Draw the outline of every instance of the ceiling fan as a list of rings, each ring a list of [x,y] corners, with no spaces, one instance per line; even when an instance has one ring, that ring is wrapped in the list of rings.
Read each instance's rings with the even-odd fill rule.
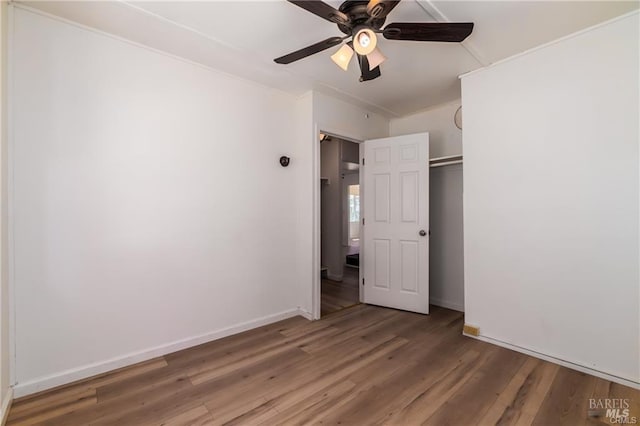
[[[460,42],[470,35],[473,29],[474,23],[392,23],[383,28],[387,15],[397,6],[400,0],[347,0],[337,9],[321,1],[311,0],[287,0],[290,2],[328,21],[335,23],[346,36],[335,36],[275,59],[275,63],[288,64],[338,45],[347,39],[351,39],[330,57],[336,64],[346,71],[355,49],[361,73],[360,82],[372,80],[381,76],[380,65],[387,59],[377,46],[377,34],[382,34],[384,38],[391,40],[402,40],[444,42]]]

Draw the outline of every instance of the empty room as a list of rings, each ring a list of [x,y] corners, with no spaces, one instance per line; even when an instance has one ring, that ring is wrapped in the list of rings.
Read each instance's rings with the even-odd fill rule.
[[[259,1],[44,1],[0,0],[0,425],[542,425],[640,424],[640,2],[634,1],[263,0]]]

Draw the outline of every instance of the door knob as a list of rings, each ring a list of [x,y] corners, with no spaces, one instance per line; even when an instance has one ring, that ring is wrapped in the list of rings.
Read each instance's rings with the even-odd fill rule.
[[[420,236],[426,236],[427,234],[425,230],[420,230],[419,233]]]

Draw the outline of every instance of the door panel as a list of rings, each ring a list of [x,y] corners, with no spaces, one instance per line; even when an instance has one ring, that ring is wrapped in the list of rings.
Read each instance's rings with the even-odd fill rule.
[[[375,200],[375,222],[381,222],[388,223],[390,211],[390,174],[375,174],[374,177],[374,186],[373,186],[375,194],[374,198]]]
[[[418,293],[419,265],[419,245],[414,241],[400,241],[401,263],[400,267],[401,275],[401,290],[407,292]]]
[[[416,223],[418,219],[419,189],[418,179],[420,175],[416,172],[403,172],[400,174],[401,190],[401,219],[403,222]]]
[[[390,252],[389,248],[390,244],[390,240],[380,239],[376,239],[374,242],[374,249],[375,275],[373,283],[375,287],[389,290],[390,273]]]
[[[368,303],[422,313],[428,313],[429,305],[428,283],[429,267],[429,246],[428,242],[429,218],[428,199],[429,195],[428,134],[424,133],[368,141],[364,142],[364,165],[361,172],[363,177],[364,215],[363,237],[364,301]],[[420,235],[421,230],[425,230],[425,236]]]

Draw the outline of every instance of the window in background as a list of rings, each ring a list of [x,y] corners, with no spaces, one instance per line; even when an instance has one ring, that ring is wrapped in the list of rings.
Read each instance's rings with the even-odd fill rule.
[[[349,238],[351,242],[359,241],[359,230],[360,212],[360,208],[359,185],[348,185],[349,203]]]

